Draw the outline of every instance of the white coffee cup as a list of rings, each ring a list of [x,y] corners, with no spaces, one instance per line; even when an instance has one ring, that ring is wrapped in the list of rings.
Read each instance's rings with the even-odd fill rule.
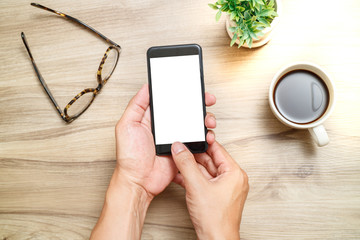
[[[275,116],[284,124],[290,127],[298,129],[308,129],[311,135],[315,141],[319,146],[324,146],[329,143],[329,138],[325,129],[323,123],[330,115],[333,110],[335,103],[335,89],[334,84],[329,75],[319,66],[315,64],[307,62],[297,62],[286,66],[276,73],[272,80],[269,91],[269,101],[270,107]],[[286,74],[290,72],[297,70],[306,70],[311,72],[317,75],[325,84],[327,88],[329,94],[328,98],[328,105],[324,113],[317,119],[309,123],[296,123],[287,119],[281,114],[276,106],[274,96],[274,92],[278,82]]]

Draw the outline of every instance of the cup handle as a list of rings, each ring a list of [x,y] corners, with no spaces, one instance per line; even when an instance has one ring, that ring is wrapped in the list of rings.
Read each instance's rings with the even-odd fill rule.
[[[327,133],[323,125],[320,125],[313,128],[310,128],[308,129],[311,135],[317,144],[321,147],[327,145],[329,142],[329,138]]]

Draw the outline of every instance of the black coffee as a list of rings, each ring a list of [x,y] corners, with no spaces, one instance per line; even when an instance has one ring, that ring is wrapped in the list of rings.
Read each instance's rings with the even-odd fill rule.
[[[313,73],[306,70],[295,70],[286,74],[280,79],[275,87],[274,96],[276,106],[281,115],[291,122],[303,124],[312,122],[321,117],[328,107],[329,97],[329,93],[327,87],[320,77]]]

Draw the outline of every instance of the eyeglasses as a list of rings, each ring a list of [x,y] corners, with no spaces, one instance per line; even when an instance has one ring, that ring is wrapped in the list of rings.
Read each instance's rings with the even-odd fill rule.
[[[42,77],[38,68],[32,55],[24,33],[21,31],[21,37],[29,55],[31,61],[36,74],[45,91],[63,120],[68,123],[72,122],[88,109],[92,103],[99,92],[109,79],[114,71],[118,62],[121,50],[120,46],[102,34],[90,26],[75,18],[63,13],[46,7],[36,3],[31,3],[31,5],[54,13],[67,19],[77,23],[91,31],[96,34],[110,44],[112,44],[107,49],[100,63],[99,67],[97,71],[97,78],[98,86],[95,88],[87,88],[82,91],[73,98],[66,106],[63,111],[60,108],[47,85]]]

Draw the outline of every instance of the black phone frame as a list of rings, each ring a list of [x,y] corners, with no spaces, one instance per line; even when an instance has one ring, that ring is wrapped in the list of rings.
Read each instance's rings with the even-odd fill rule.
[[[149,48],[147,52],[147,64],[148,76],[149,90],[150,104],[151,124],[153,137],[155,145],[156,153],[158,155],[171,155],[171,144],[156,144],[155,133],[154,114],[154,110],[152,96],[151,68],[150,63],[150,58],[163,57],[179,56],[194,55],[199,55],[200,76],[203,107],[204,127],[205,141],[195,142],[183,142],[192,153],[202,153],[207,151],[208,145],[206,140],[207,132],[208,131],[205,125],[206,110],[205,99],[205,93],[204,78],[203,69],[202,48],[197,44],[183,44],[185,45],[180,45],[158,46]]]

